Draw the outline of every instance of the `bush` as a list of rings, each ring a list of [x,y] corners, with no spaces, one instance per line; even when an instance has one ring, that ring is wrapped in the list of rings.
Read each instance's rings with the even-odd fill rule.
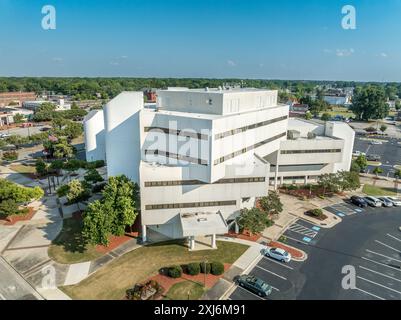
[[[220,262],[212,262],[211,265],[211,274],[216,275],[220,275],[224,273],[224,265]]]
[[[98,160],[91,162],[87,162],[85,166],[86,169],[95,169],[100,168],[104,166],[105,166],[105,162],[102,160]]]
[[[321,217],[323,215],[323,211],[320,209],[315,209],[308,211],[311,215],[317,217]]]
[[[7,151],[3,152],[2,158],[7,161],[14,161],[18,159],[18,152],[14,151]]]
[[[172,278],[180,278],[182,275],[182,270],[181,266],[170,266],[168,270],[168,276]]]
[[[210,263],[206,263],[206,264],[203,262],[200,263],[200,267],[201,273],[203,273],[210,274],[211,270],[211,265]]]
[[[0,216],[7,216],[17,214],[19,210],[18,209],[18,205],[15,200],[11,199],[8,199],[0,202]]]
[[[57,192],[58,197],[63,197],[67,195],[70,189],[69,185],[67,184],[68,185],[63,185],[58,188],[56,192]]]
[[[198,263],[189,263],[187,266],[187,273],[190,275],[197,275],[200,273],[201,267],[200,269],[200,264]]]
[[[105,187],[108,184],[105,182],[103,183],[97,184],[92,187],[92,193],[97,193],[102,192]]]

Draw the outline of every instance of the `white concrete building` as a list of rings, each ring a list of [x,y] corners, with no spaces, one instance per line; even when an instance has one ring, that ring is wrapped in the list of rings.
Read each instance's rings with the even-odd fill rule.
[[[269,183],[275,185],[284,181],[287,176],[304,176],[304,180],[327,171],[349,169],[352,151],[353,131],[346,124],[329,122],[325,125],[302,122],[288,119],[289,107],[277,103],[277,91],[250,89],[202,89],[171,88],[158,91],[157,107],[144,107],[142,92],[124,92],[111,101],[101,110],[91,112],[84,120],[87,161],[102,159],[106,161],[109,176],[124,174],[140,185],[142,236],[145,241],[148,234],[161,234],[170,238],[189,238],[190,248],[194,247],[195,237],[211,236],[211,245],[215,247],[215,235],[227,232],[230,223],[239,213],[242,208],[254,206],[256,198],[267,195]],[[288,128],[299,131],[299,140],[287,140]],[[308,132],[315,132],[319,137],[307,139]],[[295,166],[299,166],[300,172],[294,172]],[[314,150],[309,154],[304,150]],[[280,170],[281,164],[285,170]]]

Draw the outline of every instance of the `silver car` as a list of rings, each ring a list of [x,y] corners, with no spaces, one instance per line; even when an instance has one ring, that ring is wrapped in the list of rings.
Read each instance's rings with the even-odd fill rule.
[[[369,206],[374,207],[380,207],[382,206],[382,202],[378,199],[372,196],[366,196],[368,197],[364,197],[365,201],[367,202]]]
[[[287,263],[291,261],[291,254],[283,249],[279,248],[271,247],[267,247],[263,250],[263,254],[267,257],[270,257],[276,260]]]
[[[398,207],[400,207],[401,205],[401,199],[398,199],[394,197],[387,196],[382,198],[385,198],[391,202],[392,202],[393,206]]]

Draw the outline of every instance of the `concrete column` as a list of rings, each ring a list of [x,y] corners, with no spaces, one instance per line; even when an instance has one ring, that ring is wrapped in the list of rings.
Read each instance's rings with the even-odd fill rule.
[[[211,241],[211,245],[214,250],[217,246],[216,245],[216,234],[212,234]]]
[[[278,187],[278,181],[279,165],[279,155],[280,151],[277,151],[276,163],[275,172],[274,189],[275,190],[277,191]]]
[[[189,244],[190,250],[194,250],[195,248],[195,238],[194,236],[190,236],[189,239]]]
[[[304,184],[307,185],[308,183],[308,176],[306,175],[305,177]]]
[[[146,225],[142,225],[142,242],[146,242],[147,240],[147,232]]]

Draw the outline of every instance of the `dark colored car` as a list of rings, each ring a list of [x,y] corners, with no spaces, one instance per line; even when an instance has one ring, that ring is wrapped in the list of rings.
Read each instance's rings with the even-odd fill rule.
[[[266,283],[262,280],[254,276],[250,275],[242,275],[237,279],[237,283],[242,287],[258,295],[258,296],[265,297],[270,295],[272,291],[272,287]]]
[[[353,204],[358,206],[362,208],[364,208],[368,206],[368,204],[365,200],[364,198],[357,196],[352,196],[350,200],[351,200],[351,204],[352,202]]]

